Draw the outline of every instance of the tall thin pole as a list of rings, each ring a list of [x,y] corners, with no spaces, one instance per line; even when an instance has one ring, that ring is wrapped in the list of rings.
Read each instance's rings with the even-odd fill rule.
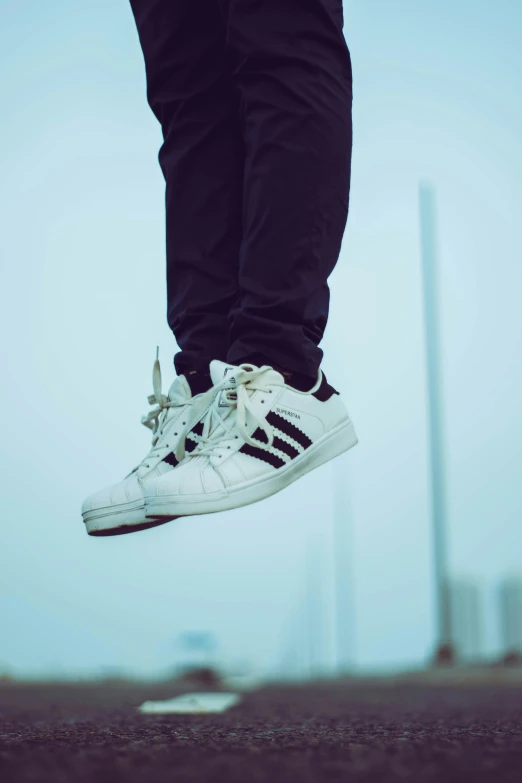
[[[436,663],[451,663],[454,658],[448,584],[447,551],[446,529],[447,525],[447,511],[444,454],[444,431],[442,389],[442,373],[440,355],[439,313],[437,263],[436,212],[434,188],[427,183],[420,183],[419,195],[425,327],[429,432],[429,463],[431,483],[431,516],[433,535],[434,567],[436,586],[437,644],[435,659]]]
[[[320,676],[324,670],[325,634],[324,598],[323,591],[324,571],[322,539],[311,532],[307,541],[306,560],[306,586],[305,601],[307,620],[307,653],[309,677]]]
[[[337,673],[344,676],[353,669],[355,652],[354,647],[354,615],[353,584],[351,554],[353,544],[351,532],[352,514],[346,475],[346,468],[344,459],[337,458],[333,464],[334,495],[333,524],[334,594],[334,623]]]

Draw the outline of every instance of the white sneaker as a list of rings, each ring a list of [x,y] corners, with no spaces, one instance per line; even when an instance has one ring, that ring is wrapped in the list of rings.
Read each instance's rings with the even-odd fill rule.
[[[174,454],[182,434],[186,439],[184,447],[187,453],[195,449],[203,429],[203,423],[192,417],[195,407],[203,395],[192,396],[190,386],[183,375],[177,377],[172,384],[166,397],[161,390],[161,372],[158,357],[153,368],[153,383],[154,393],[148,398],[149,404],[157,406],[142,418],[142,423],[153,431],[152,448],[144,459],[121,481],[88,497],[82,505],[82,514],[88,534],[94,536],[108,536],[138,531],[166,523],[176,515],[156,519],[145,516],[144,491],[152,485],[159,477],[171,472],[178,463]],[[187,431],[191,422],[194,426]]]
[[[217,512],[250,504],[278,492],[308,472],[354,446],[357,440],[353,425],[338,393],[329,385],[321,371],[315,386],[308,392],[301,392],[287,385],[280,373],[267,366],[259,368],[246,364],[236,367],[213,361],[210,366],[214,387],[202,397],[213,406],[208,410],[200,443],[175,470],[161,477],[145,489],[147,517],[157,518]],[[182,441],[177,452],[178,460],[184,457]]]

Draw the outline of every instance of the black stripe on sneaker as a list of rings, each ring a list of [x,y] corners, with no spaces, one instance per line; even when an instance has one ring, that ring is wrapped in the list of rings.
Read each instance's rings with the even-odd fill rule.
[[[292,459],[298,456],[300,452],[292,445],[275,435],[273,443],[273,447],[284,453]]]
[[[191,452],[195,449],[198,444],[198,442],[187,437],[186,441],[185,442],[185,451],[190,453]]]
[[[265,431],[260,428],[257,428],[254,432],[252,436],[252,438],[261,442],[262,443],[267,444],[268,442],[268,438],[265,432]]]
[[[286,419],[273,411],[270,411],[266,417],[268,423],[290,437],[298,443],[305,449],[312,445],[311,439],[296,426]]]
[[[273,448],[283,452],[292,459],[298,456],[300,452],[295,447],[276,435],[274,435]],[[259,427],[252,435],[254,439],[266,444],[268,440],[266,433]]]
[[[276,468],[280,468],[286,464],[284,460],[277,455],[270,452],[264,449],[254,447],[247,443],[246,443],[238,450],[247,455],[264,461]]]
[[[196,435],[201,437],[203,433],[203,429],[204,425],[202,421],[200,421],[192,428],[191,433]]]
[[[177,459],[174,454],[175,453],[169,453],[163,460],[163,462],[165,462],[173,467],[176,467],[179,463]]]

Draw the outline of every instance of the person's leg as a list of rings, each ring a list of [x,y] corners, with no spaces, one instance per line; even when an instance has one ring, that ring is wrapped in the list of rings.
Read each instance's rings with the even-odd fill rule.
[[[145,529],[169,520],[146,517],[144,494],[159,478],[173,471],[178,464],[175,454],[182,436],[185,451],[195,450],[201,435],[203,410],[197,404],[212,385],[208,361],[220,357],[225,358],[228,341],[229,311],[238,294],[237,285],[238,251],[240,240],[243,157],[237,102],[225,60],[225,29],[214,0],[131,0],[145,58],[149,102],[163,129],[164,141],[159,158],[167,182],[167,252],[169,321],[181,349],[175,361],[178,374],[167,395],[162,392],[159,362],[155,362],[153,374],[154,394],[148,399],[155,407],[142,421],[153,430],[151,449],[142,461],[122,480],[88,496],[82,505],[82,514],[88,534],[96,536],[116,535]]]
[[[210,513],[241,507],[270,496],[357,444],[357,435],[340,396],[318,368],[322,354],[318,346],[326,324],[328,305],[327,279],[337,260],[348,209],[351,150],[351,63],[342,33],[342,0],[218,0],[227,29],[227,46],[234,64],[233,77],[240,94],[242,129],[246,152],[243,205],[243,233],[239,259],[239,299],[231,311],[231,337],[226,364],[218,361],[211,363],[213,387],[203,429],[203,445],[184,455],[183,438],[176,456],[184,461],[145,491],[146,514],[152,518]],[[297,374],[304,389],[295,388],[294,378]]]
[[[237,296],[238,255],[241,236],[241,210],[243,167],[243,144],[240,133],[237,95],[226,63],[225,28],[215,0],[131,0],[146,65],[148,101],[162,128],[164,141],[159,158],[166,181],[167,274],[168,320],[181,351],[174,357],[178,374],[194,369],[207,374],[210,359],[225,359],[228,344],[229,312]]]
[[[218,0],[227,29],[227,42],[234,66],[233,76],[240,94],[243,138],[246,152],[243,205],[243,232],[239,264],[240,298],[232,311],[230,340],[227,361],[236,365],[242,362],[266,363],[298,373],[314,382],[323,352],[318,348],[327,322],[329,295],[327,280],[337,260],[348,212],[352,134],[352,77],[350,55],[343,36],[342,0]]]

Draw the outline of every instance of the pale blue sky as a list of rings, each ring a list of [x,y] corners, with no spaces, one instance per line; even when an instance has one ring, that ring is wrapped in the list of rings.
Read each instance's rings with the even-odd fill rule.
[[[325,609],[324,661],[331,664],[331,558],[334,485],[342,483],[343,504],[351,516],[350,579],[355,588],[354,662],[361,667],[420,663],[432,648],[434,629],[427,497],[425,390],[417,204],[418,181],[427,178],[437,185],[445,394],[447,427],[451,565],[454,572],[482,580],[488,596],[488,647],[498,643],[492,606],[493,587],[505,571],[522,571],[522,374],[520,370],[522,257],[519,217],[522,204],[521,5],[515,0],[350,0],[345,3],[345,30],[354,65],[354,158],[351,212],[340,263],[334,274],[331,317],[325,344],[327,374],[344,392],[360,436],[360,445],[333,466],[326,466],[278,496],[244,510],[174,523],[150,532],[106,540],[88,540],[78,510],[85,494],[127,473],[148,448],[148,432],[138,422],[147,405],[155,346],[160,345],[166,383],[170,383],[173,342],[165,322],[163,184],[156,158],[161,133],[146,103],[143,62],[127,1],[3,0],[0,4],[0,202],[2,229],[0,233],[3,382],[0,392],[4,420],[1,454],[3,525],[0,553],[0,667],[22,674],[96,672],[113,666],[151,675],[170,663],[173,637],[182,629],[212,629],[218,636],[226,662],[249,661],[261,671],[276,667],[295,645],[307,552],[316,551]]]

